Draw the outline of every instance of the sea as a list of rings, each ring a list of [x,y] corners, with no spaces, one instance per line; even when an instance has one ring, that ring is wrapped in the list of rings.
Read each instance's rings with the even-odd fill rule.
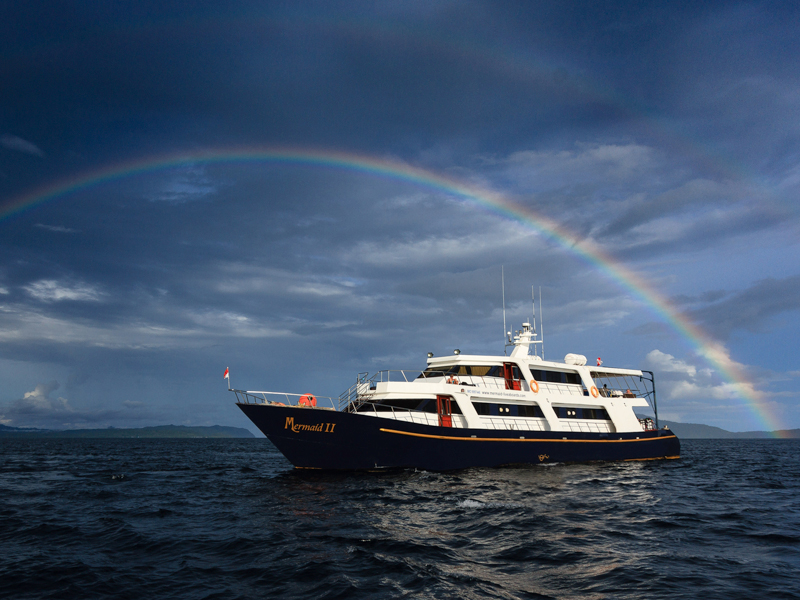
[[[800,598],[800,440],[683,440],[681,459],[645,462],[573,464],[464,470],[444,473],[409,470],[373,473],[330,473],[295,470],[267,439],[5,439],[0,439],[0,598],[243,599],[247,598],[614,599],[694,598],[711,599]]]

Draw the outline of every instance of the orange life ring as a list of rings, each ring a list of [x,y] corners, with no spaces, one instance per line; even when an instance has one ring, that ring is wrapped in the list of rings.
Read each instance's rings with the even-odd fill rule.
[[[596,398],[600,395],[596,386],[592,386],[590,390],[591,394],[594,398]]]
[[[539,391],[539,385],[535,380],[531,380],[530,383],[530,387],[532,392],[534,393],[538,393]]]
[[[317,404],[316,399],[312,394],[305,394],[299,398],[298,405],[301,406],[305,406],[316,407]]]

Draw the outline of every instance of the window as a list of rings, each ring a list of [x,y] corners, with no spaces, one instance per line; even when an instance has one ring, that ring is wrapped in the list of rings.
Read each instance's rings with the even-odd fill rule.
[[[436,399],[400,398],[398,399],[388,399],[375,402],[365,402],[358,407],[357,412],[389,412],[393,410],[406,410],[419,411],[437,414],[437,408]],[[456,401],[451,401],[451,414],[463,414]]]
[[[581,379],[577,372],[567,372],[535,369],[531,365],[529,368],[534,379],[539,382],[561,383],[574,384],[581,384]]]
[[[589,419],[610,420],[609,416],[607,412],[604,408],[582,408],[583,419]]]
[[[604,408],[553,407],[559,418],[592,419],[601,420],[609,420],[609,416]]]
[[[490,415],[490,404],[481,402],[473,402],[473,405],[478,415]]]
[[[578,409],[574,408],[562,407],[554,407],[555,412],[559,418],[578,418]]]
[[[475,365],[443,365],[439,366],[432,366],[423,371],[418,378],[439,377],[454,375],[468,375],[480,377],[503,377],[503,371],[501,366]],[[520,378],[519,371],[515,366],[515,377]]]
[[[498,404],[494,403],[478,402],[473,402],[473,406],[478,414],[484,416],[503,416],[526,417],[532,417],[545,418],[539,406],[533,405]]]
[[[435,398],[423,400],[418,409],[424,412],[436,414],[437,412],[437,402]],[[455,401],[451,401],[451,414],[463,414],[457,402]]]
[[[544,418],[544,415],[541,409],[538,405],[528,406],[519,405],[517,408],[519,416],[524,417],[533,417]]]

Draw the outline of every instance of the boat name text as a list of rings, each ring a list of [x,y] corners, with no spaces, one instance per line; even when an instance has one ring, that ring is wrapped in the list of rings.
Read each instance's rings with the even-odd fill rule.
[[[336,423],[318,423],[314,425],[297,423],[294,422],[294,417],[286,417],[285,429],[290,429],[294,434],[303,431],[333,433]]]

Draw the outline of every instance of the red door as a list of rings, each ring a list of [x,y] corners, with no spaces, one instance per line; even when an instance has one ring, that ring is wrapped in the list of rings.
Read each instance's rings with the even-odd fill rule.
[[[439,416],[439,425],[443,427],[452,427],[451,397],[447,396],[437,396],[437,412]]]
[[[514,370],[516,365],[512,363],[503,363],[504,375],[505,381],[505,385],[506,389],[515,390],[520,390],[521,388],[520,381],[514,377]]]

